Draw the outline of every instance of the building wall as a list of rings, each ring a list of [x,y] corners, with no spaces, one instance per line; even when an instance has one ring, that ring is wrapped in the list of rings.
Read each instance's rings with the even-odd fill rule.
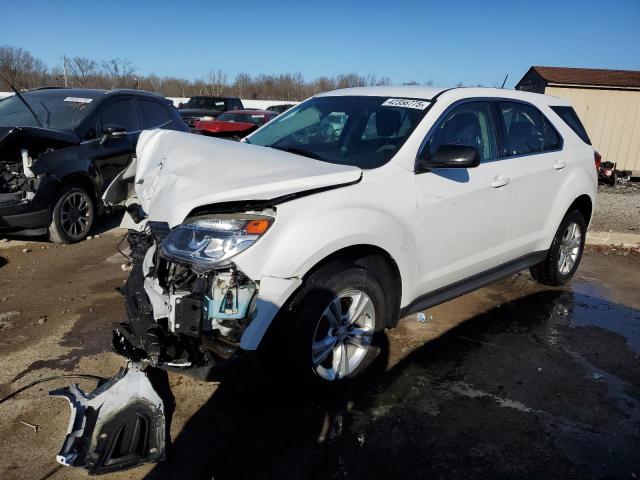
[[[584,125],[595,148],[602,156],[603,161],[610,161],[618,164],[617,168],[623,170],[633,170],[637,175],[640,170],[640,91],[547,86],[544,94],[560,97],[570,101]]]

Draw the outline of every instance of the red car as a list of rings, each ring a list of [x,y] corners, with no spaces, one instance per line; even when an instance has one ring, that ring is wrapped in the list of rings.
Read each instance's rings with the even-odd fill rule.
[[[199,120],[194,123],[194,129],[205,135],[235,139],[239,139],[244,137],[260,127],[277,116],[278,114],[274,112],[263,110],[237,110],[221,113],[215,119],[207,120]]]

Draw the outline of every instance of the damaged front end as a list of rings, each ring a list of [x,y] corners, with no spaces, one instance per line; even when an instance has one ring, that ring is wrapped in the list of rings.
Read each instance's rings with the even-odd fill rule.
[[[48,162],[56,160],[56,155],[64,153],[64,148],[79,144],[79,140],[74,133],[31,127],[0,127],[0,231],[12,233],[44,233],[51,217],[51,201],[60,190],[60,180],[48,169]]]
[[[129,232],[129,242],[131,247],[132,271],[127,282],[125,295],[129,322],[114,332],[114,349],[125,357],[137,361],[147,361],[154,366],[188,375],[203,380],[209,380],[214,366],[235,356],[240,348],[241,337],[253,319],[259,284],[242,273],[229,259],[256,241],[269,227],[274,217],[262,214],[251,214],[197,217],[170,231],[167,224],[151,222],[145,232]]]
[[[157,462],[164,459],[166,433],[165,422],[165,406],[140,364],[133,363],[126,368],[121,369],[116,375],[100,385],[92,392],[87,394],[77,384],[50,392],[51,396],[63,397],[68,400],[71,408],[71,416],[68,431],[62,448],[57,456],[58,462],[64,465],[84,468],[92,475],[130,468],[143,463]]]

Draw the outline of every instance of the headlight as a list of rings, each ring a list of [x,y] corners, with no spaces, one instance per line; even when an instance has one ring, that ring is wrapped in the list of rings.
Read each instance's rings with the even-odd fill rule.
[[[201,121],[214,121],[215,119],[215,117],[211,116],[203,116],[198,119]]]
[[[222,265],[233,256],[241,252],[253,244],[266,232],[273,222],[273,217],[250,215],[209,215],[188,220],[171,231],[162,242],[161,249],[162,256],[169,259],[191,265],[195,271],[204,273],[216,266]]]

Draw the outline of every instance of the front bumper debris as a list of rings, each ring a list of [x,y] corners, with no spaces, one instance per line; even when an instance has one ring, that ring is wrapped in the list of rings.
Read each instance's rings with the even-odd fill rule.
[[[166,434],[165,421],[165,406],[143,369],[142,364],[133,363],[99,386],[91,393],[85,393],[77,384],[50,392],[51,396],[65,397],[71,406],[71,416],[66,437],[62,448],[57,456],[57,461],[64,465],[83,468],[93,475],[131,468],[140,464],[160,461],[164,459]]]

